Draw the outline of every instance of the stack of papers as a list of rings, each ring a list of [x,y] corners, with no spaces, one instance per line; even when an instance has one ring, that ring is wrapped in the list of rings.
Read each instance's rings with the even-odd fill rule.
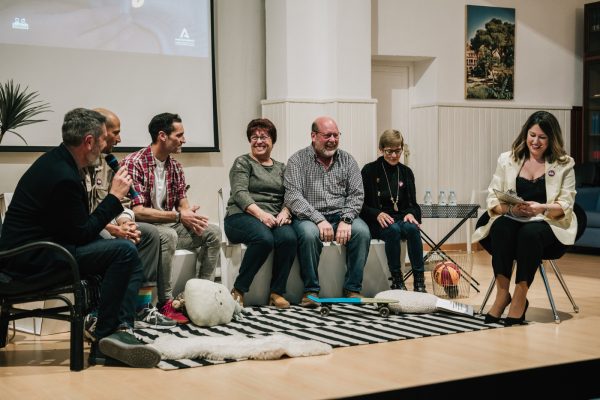
[[[438,310],[457,314],[473,316],[474,312],[472,306],[460,303],[453,301],[438,298],[436,302],[436,307]]]
[[[506,192],[501,191],[494,189],[493,190],[497,197],[500,201],[511,205],[525,203],[525,201],[520,197],[514,191],[510,190]]]

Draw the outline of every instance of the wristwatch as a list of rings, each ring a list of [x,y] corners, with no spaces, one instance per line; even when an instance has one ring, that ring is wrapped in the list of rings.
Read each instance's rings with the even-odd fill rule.
[[[178,223],[180,222],[181,213],[178,211],[176,211],[176,215],[175,222]]]
[[[353,220],[353,219],[347,216],[343,216],[345,217],[341,217],[340,221],[345,223],[348,224],[352,224]]]

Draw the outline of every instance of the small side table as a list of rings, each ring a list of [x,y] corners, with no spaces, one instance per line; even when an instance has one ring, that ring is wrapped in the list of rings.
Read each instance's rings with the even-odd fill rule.
[[[436,245],[436,250],[444,244],[469,218],[477,219],[478,204],[458,204],[454,206],[446,205],[447,206],[433,205],[420,205],[422,213],[422,218],[451,218],[460,219],[457,223]],[[432,243],[436,243],[430,239]]]
[[[471,218],[477,219],[477,212],[479,208],[479,204],[462,204],[441,206],[436,204],[432,205],[420,205],[423,218],[451,218],[459,220],[450,231],[437,243],[425,232],[420,228],[423,241],[431,247],[424,257],[424,262],[426,262],[432,254],[437,253],[442,254],[448,259],[455,262],[440,248],[465,222]],[[469,278],[471,286],[479,293],[478,287],[479,283],[456,262],[455,263]],[[405,278],[409,276],[412,271],[408,271]]]

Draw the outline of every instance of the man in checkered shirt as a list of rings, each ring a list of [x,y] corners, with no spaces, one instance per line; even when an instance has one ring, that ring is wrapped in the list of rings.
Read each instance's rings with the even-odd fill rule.
[[[367,258],[371,239],[369,229],[365,222],[358,217],[363,204],[364,192],[360,170],[356,161],[350,154],[338,148],[341,135],[336,123],[332,118],[324,116],[316,119],[312,124],[311,131],[312,144],[292,155],[288,161],[284,177],[285,195],[285,205],[291,210],[295,217],[292,223],[298,237],[298,255],[304,287],[304,295],[299,305],[306,307],[318,307],[317,303],[309,299],[308,295],[317,296],[320,289],[317,271],[323,243],[334,241],[341,245],[347,246],[346,257],[347,270],[343,288],[345,297],[361,297],[363,271]]]
[[[180,323],[187,323],[189,319],[173,306],[172,284],[170,279],[172,259],[176,249],[196,250],[200,247],[199,258],[201,263],[197,278],[212,279],[218,260],[221,243],[221,232],[217,226],[208,224],[208,217],[195,213],[200,207],[190,203],[187,198],[187,187],[182,166],[170,154],[180,153],[185,140],[183,124],[178,114],[162,113],[153,117],[148,127],[152,142],[149,146],[127,156],[123,161],[133,179],[133,188],[140,194],[132,199],[132,207],[137,221],[154,223],[159,232],[161,243],[161,270],[167,278],[158,281],[157,293],[160,313]]]

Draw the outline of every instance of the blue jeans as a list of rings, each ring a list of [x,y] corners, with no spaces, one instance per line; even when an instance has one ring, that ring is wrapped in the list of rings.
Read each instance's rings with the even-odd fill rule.
[[[309,220],[300,220],[294,219],[292,225],[298,237],[298,255],[301,271],[301,275],[304,285],[304,292],[314,292],[318,293],[320,289],[318,278],[318,267],[323,244],[319,236],[319,230],[316,224]],[[344,289],[353,292],[360,292],[362,288],[363,271],[369,252],[371,236],[368,227],[364,221],[359,218],[355,218],[352,224],[351,237],[346,246],[346,264],[347,268],[344,283]],[[335,234],[339,223],[339,215],[326,216],[327,221],[331,223]]]
[[[233,243],[244,243],[247,247],[240,268],[239,274],[234,284],[234,288],[243,293],[248,291],[255,276],[268,257],[273,250],[273,263],[272,276],[270,288],[272,292],[282,295],[286,290],[287,280],[296,255],[297,245],[297,239],[293,228],[288,224],[271,229],[254,217],[246,213],[238,213],[226,217],[224,221],[224,229],[229,240]]]
[[[98,340],[111,334],[121,325],[133,327],[137,294],[143,280],[143,270],[136,246],[131,241],[122,239],[98,239],[85,245],[76,247],[74,255],[79,265],[81,276],[92,275],[103,275],[100,291],[100,302],[98,310],[98,320],[95,333]]]
[[[420,233],[417,225],[399,220],[386,228],[377,227],[374,233],[374,237],[382,239],[385,244],[385,250],[388,263],[388,267],[391,273],[400,272],[401,264],[404,260],[400,260],[401,252],[401,240],[407,240],[407,245],[409,258],[413,272],[424,272],[423,249]]]

